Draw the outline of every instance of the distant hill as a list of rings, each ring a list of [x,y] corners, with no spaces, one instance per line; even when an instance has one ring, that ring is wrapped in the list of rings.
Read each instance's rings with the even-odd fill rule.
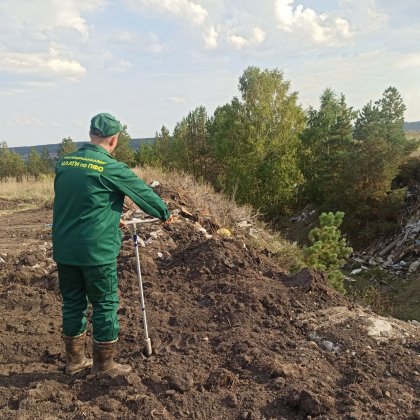
[[[417,122],[405,122],[404,125],[404,130],[407,131],[420,131],[420,121],[415,121]]]
[[[9,149],[21,155],[23,159],[27,158],[30,151],[33,147],[40,155],[44,148],[47,148],[51,158],[55,158],[57,155],[57,153],[60,143],[52,144],[31,146],[11,147]],[[154,138],[143,138],[139,139],[133,139],[130,143],[131,147],[135,150],[138,148],[141,143],[150,143],[154,141]],[[81,147],[85,142],[75,142],[77,148]]]

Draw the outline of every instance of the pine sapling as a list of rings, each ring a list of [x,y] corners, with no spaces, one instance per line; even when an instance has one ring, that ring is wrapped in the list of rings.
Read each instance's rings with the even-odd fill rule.
[[[343,220],[344,212],[338,212],[334,213],[330,212],[320,214],[320,226],[311,230],[308,236],[312,245],[304,249],[304,256],[306,264],[311,267],[326,272],[331,286],[340,292],[345,293],[344,284],[344,275],[339,269],[345,264],[346,260],[352,253],[352,248],[347,246],[347,241],[343,237],[339,228]]]

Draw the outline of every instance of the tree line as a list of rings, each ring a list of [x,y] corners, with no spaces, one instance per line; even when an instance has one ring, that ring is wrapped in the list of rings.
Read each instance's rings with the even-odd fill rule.
[[[203,105],[194,109],[175,126],[172,136],[164,126],[152,144],[142,145],[136,153],[137,162],[143,165],[159,166],[165,169],[185,171],[197,178],[209,182],[219,191],[226,193],[238,202],[251,204],[271,221],[278,221],[291,212],[309,205],[318,210],[332,212],[343,211],[346,215],[344,227],[356,237],[367,239],[378,233],[394,228],[404,199],[404,188],[395,187],[395,180],[411,153],[419,147],[419,141],[406,138],[404,131],[404,113],[406,108],[396,87],[388,87],[378,100],[369,102],[359,111],[348,105],[344,94],[339,94],[327,87],[321,95],[319,109],[311,107],[305,111],[298,101],[298,93],[290,90],[290,83],[279,70],[248,67],[238,81],[240,96],[217,108],[213,115],[209,115]]]
[[[58,147],[57,154],[53,159],[45,146],[39,154],[35,148],[31,148],[29,153],[26,159],[9,148],[6,142],[0,143],[0,182],[13,177],[18,182],[26,178],[38,179],[44,175],[53,174],[57,161],[64,156],[77,150],[77,144],[69,137],[62,140]],[[130,146],[131,138],[125,129],[120,135],[118,146],[115,152],[116,159],[127,163],[129,166],[134,167],[137,163],[135,151]]]
[[[72,139],[70,137],[63,139],[59,146],[56,159],[51,157],[47,147],[44,147],[39,154],[34,147],[31,149],[26,160],[19,154],[10,149],[5,141],[0,144],[0,183],[9,178],[13,178],[19,182],[25,178],[31,178],[38,179],[43,175],[52,174],[54,171],[56,161],[61,157],[76,150],[76,146]]]

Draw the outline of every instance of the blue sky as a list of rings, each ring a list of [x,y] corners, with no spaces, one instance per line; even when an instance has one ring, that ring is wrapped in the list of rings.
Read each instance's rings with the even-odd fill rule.
[[[237,95],[238,80],[245,68],[251,65],[282,70],[305,109],[310,105],[317,107],[320,94],[327,86],[345,94],[348,104],[358,109],[371,100],[378,100],[389,85],[395,86],[402,94],[407,107],[406,121],[420,121],[420,2],[416,0],[393,1],[387,0],[258,0],[1,0],[0,5],[0,141],[6,141],[10,147],[26,145],[57,143],[68,136],[77,141],[88,140],[89,119],[98,112],[110,112],[126,124],[131,137],[151,137],[165,124],[171,131],[176,123],[197,106],[204,105],[210,113]]]

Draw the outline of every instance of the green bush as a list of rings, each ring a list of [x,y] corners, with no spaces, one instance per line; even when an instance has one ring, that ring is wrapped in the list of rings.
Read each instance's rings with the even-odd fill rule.
[[[309,239],[312,245],[304,249],[304,256],[306,264],[310,267],[326,272],[331,286],[340,292],[345,293],[343,282],[344,276],[340,269],[345,264],[346,260],[352,252],[352,248],[347,246],[347,241],[342,236],[339,226],[343,223],[344,212],[338,212],[334,213],[331,212],[327,213],[322,213],[319,218],[321,226],[313,229],[309,232]]]

